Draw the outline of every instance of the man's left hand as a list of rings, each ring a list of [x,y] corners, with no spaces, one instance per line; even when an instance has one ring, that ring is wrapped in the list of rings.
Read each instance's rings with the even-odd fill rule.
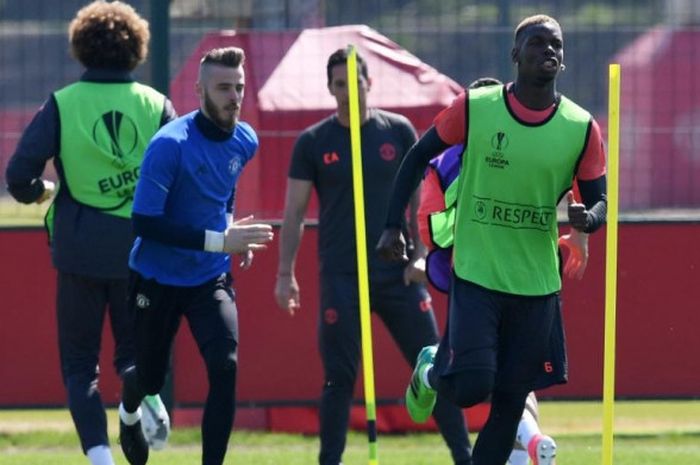
[[[589,213],[584,204],[576,202],[573,192],[569,191],[567,194],[567,205],[568,203],[567,212],[569,221],[572,227],[579,231],[584,232],[589,225]]]
[[[408,262],[409,260],[406,254],[406,243],[399,228],[385,228],[377,244],[376,250],[381,258],[388,261],[395,261]]]

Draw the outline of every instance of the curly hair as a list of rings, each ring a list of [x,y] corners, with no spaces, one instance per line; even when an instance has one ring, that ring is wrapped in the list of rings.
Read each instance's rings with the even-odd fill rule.
[[[120,1],[108,2],[97,0],[79,10],[71,22],[68,30],[71,53],[82,65],[88,68],[125,70],[131,71],[146,59],[150,37],[149,24],[129,5]]]

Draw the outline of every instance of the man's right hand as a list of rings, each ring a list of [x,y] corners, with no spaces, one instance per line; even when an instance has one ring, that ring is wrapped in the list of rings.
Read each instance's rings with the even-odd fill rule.
[[[584,233],[572,228],[569,234],[562,235],[558,240],[558,246],[567,248],[569,253],[564,268],[564,273],[568,278],[581,280],[586,270],[588,259],[588,234]]]
[[[240,220],[235,221],[228,227],[224,233],[224,245],[223,252],[230,254],[241,254],[250,251],[264,250],[267,246],[266,243],[270,242],[274,237],[271,226],[267,224],[257,223],[250,223],[253,217],[249,216]]]
[[[376,247],[376,250],[381,258],[388,261],[393,261],[408,262],[408,257],[406,254],[406,243],[400,229],[396,228],[385,228],[380,238]]]
[[[300,307],[299,286],[293,273],[278,274],[276,279],[275,292],[275,298],[278,305],[282,310],[286,311],[289,315],[294,316],[295,313]]]

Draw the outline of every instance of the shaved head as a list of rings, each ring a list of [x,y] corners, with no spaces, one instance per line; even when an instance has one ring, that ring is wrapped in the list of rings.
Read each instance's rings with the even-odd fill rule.
[[[548,15],[542,14],[537,14],[524,18],[517,26],[514,32],[514,44],[518,45],[524,35],[525,30],[532,26],[544,24],[548,23],[554,25],[561,32],[561,27],[557,20]]]

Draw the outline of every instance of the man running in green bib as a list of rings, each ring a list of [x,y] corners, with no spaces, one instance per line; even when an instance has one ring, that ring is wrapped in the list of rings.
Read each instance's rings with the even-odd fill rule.
[[[406,156],[396,178],[385,229],[377,247],[382,256],[391,260],[405,260],[404,243],[399,227],[404,207],[431,159],[452,145],[464,144],[455,208],[454,242],[453,247],[453,273],[450,288],[448,323],[439,348],[425,347],[419,356],[406,396],[408,410],[414,421],[424,421],[429,416],[437,391],[462,407],[474,405],[491,396],[491,412],[473,450],[474,465],[504,464],[508,458],[528,392],[567,381],[567,365],[559,294],[561,286],[556,206],[565,195],[569,199],[568,216],[573,228],[591,234],[605,222],[606,210],[605,157],[599,127],[588,112],[556,91],[556,78],[563,69],[563,35],[557,20],[542,14],[524,19],[516,28],[511,58],[517,69],[516,81],[502,86],[492,86],[467,91],[436,117],[434,124]],[[584,204],[576,203],[569,192],[576,179]]]
[[[85,70],[80,79],[52,93],[25,130],[7,166],[6,178],[10,194],[19,202],[40,204],[52,200],[46,219],[53,264],[57,271],[56,315],[61,372],[69,408],[83,451],[92,465],[113,465],[105,411],[98,386],[100,354],[104,322],[108,313],[114,344],[113,366],[121,377],[134,363],[134,310],[127,306],[128,258],[133,239],[131,220],[133,195],[146,145],[159,128],[177,116],[170,100],[153,88],[135,81],[132,72],[146,59],[150,37],[148,23],[127,3],[95,1],[81,8],[71,22],[68,31],[71,54]],[[158,395],[145,398],[142,406],[146,438],[157,447],[164,445],[169,435],[169,417]],[[46,165],[53,158],[60,187],[43,177]]]

